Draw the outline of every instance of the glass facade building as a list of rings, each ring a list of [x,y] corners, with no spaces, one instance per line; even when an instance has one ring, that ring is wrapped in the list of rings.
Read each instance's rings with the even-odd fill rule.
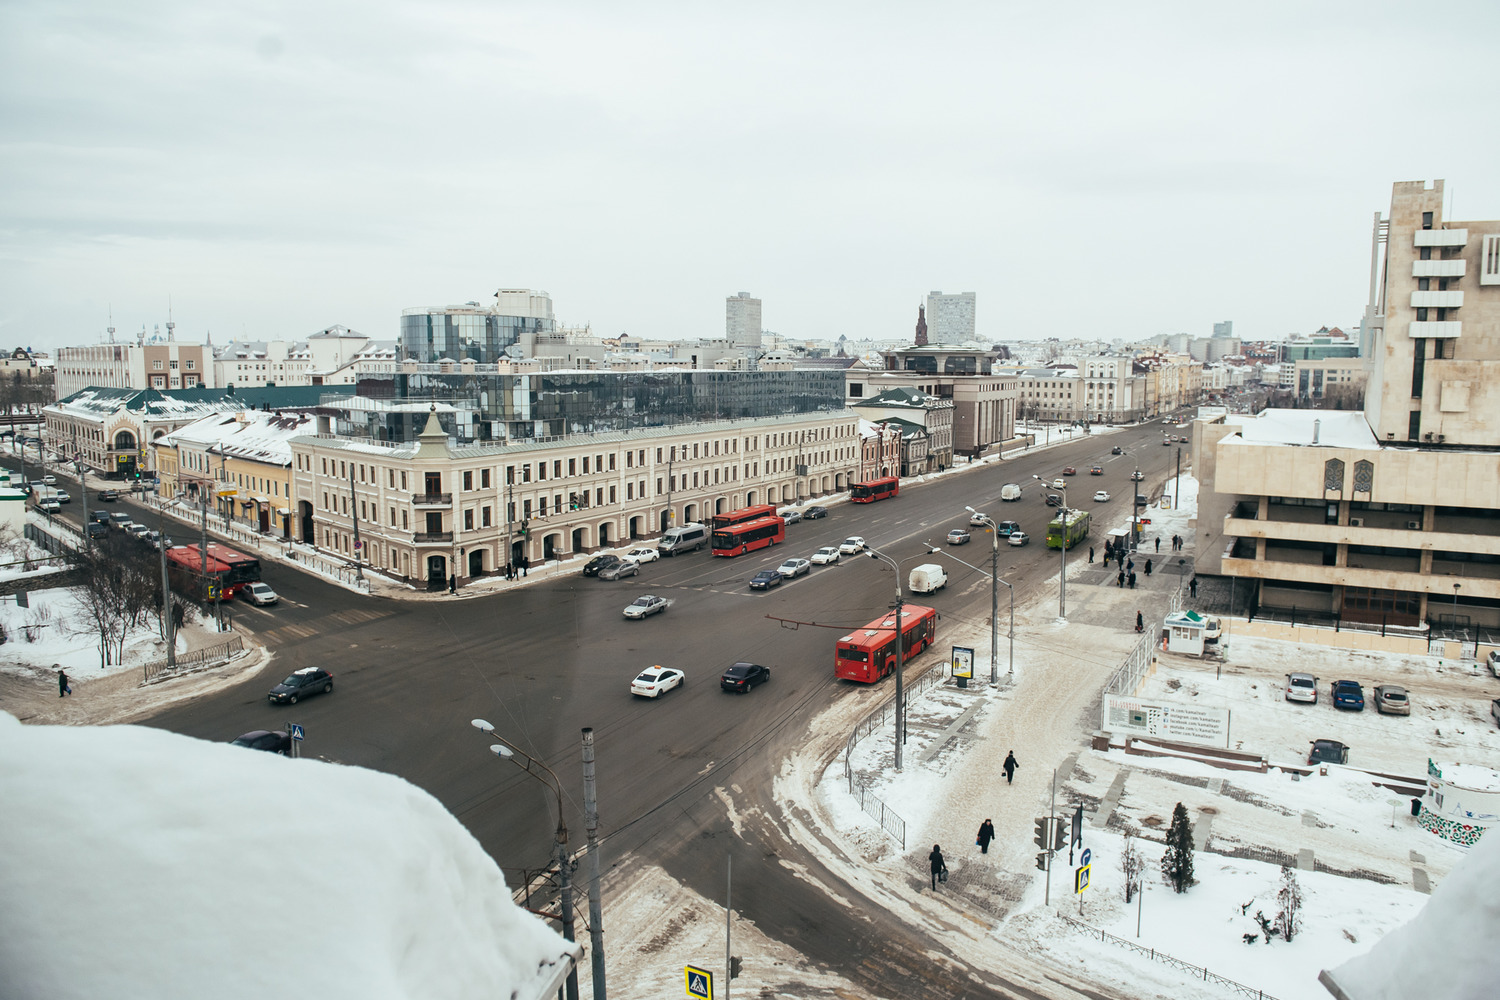
[[[524,333],[551,333],[557,326],[553,318],[505,315],[476,306],[405,310],[400,319],[400,355],[402,359],[430,363],[446,359],[456,361],[467,359],[488,364],[503,358],[507,348],[520,342]]]

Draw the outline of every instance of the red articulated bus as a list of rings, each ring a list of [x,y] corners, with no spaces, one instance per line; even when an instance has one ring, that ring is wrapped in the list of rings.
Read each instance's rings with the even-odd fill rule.
[[[895,477],[885,477],[866,482],[852,484],[850,497],[853,502],[866,503],[897,496],[899,492],[899,480]]]
[[[165,554],[168,566],[170,583],[173,589],[194,600],[213,601],[223,599],[223,580],[228,575],[229,567],[213,558],[208,559],[205,566],[197,546],[175,546],[168,549]]]
[[[780,543],[784,540],[785,521],[780,516],[769,516],[735,525],[714,529],[711,546],[713,556],[732,557]]]
[[[261,567],[258,559],[241,553],[220,544],[211,542],[208,546],[208,555],[211,560],[215,560],[227,567],[224,585],[226,599],[234,597],[249,584],[261,581]]]
[[[863,683],[875,683],[896,670],[898,653],[894,609],[857,631],[838,639],[836,647],[836,677]],[[933,608],[905,603],[902,609],[904,654],[903,662],[908,661],[926,649],[934,640],[938,614]]]
[[[737,511],[713,516],[710,523],[713,529],[729,527],[765,517],[778,515],[776,506],[767,504],[750,506]]]

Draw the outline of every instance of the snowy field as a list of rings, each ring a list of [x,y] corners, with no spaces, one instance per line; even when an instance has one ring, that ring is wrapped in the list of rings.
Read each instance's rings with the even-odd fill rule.
[[[0,603],[0,628],[4,629],[6,642],[0,645],[0,670],[30,676],[40,673],[53,673],[60,666],[75,684],[126,670],[139,670],[144,663],[166,656],[166,644],[158,632],[154,615],[126,637],[124,661],[102,666],[98,633],[90,628],[88,616],[74,589],[51,588],[29,591],[30,608],[21,608],[12,599]]]

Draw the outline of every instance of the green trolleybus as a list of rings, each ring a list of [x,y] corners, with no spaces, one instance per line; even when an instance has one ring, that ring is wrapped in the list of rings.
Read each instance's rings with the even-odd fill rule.
[[[1063,508],[1047,527],[1046,542],[1049,548],[1072,548],[1087,537],[1090,529],[1091,515],[1086,511]]]

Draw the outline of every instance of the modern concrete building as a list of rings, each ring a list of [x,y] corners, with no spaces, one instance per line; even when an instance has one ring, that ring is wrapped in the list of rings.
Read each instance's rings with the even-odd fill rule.
[[[762,301],[746,292],[742,292],[726,298],[726,337],[730,345],[758,354],[762,346]]]
[[[57,353],[56,384],[57,398],[62,399],[89,387],[164,390],[214,387],[213,352],[211,345],[180,342],[157,335],[147,337],[143,332],[139,342],[60,348]]]
[[[494,305],[485,306],[476,301],[454,306],[406,309],[401,315],[399,346],[402,359],[423,362],[460,361],[467,358],[482,363],[492,363],[506,356],[509,348],[517,347],[521,356],[530,356],[527,335],[547,334],[556,330],[551,298],[546,292],[526,289],[501,289],[494,294]]]
[[[1367,381],[1367,371],[1364,359],[1356,357],[1338,357],[1318,360],[1297,360],[1292,365],[1283,365],[1283,372],[1290,372],[1292,377],[1290,387],[1299,399],[1316,400],[1358,392],[1361,397]]]
[[[946,294],[939,291],[932,291],[927,295],[925,317],[929,330],[929,340],[936,344],[968,344],[976,339],[976,292]]]

